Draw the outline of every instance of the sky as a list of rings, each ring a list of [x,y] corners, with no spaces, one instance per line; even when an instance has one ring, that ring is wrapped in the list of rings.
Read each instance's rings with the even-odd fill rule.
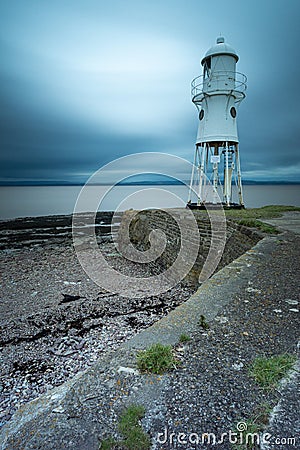
[[[239,106],[238,123],[242,172],[245,179],[260,181],[300,181],[299,122],[300,91],[298,86],[300,78],[299,40],[300,0],[229,0],[225,1],[179,0],[0,0],[0,183],[83,183],[101,166],[123,156],[141,152],[165,152],[192,161],[198,124],[198,113],[190,98],[190,81],[203,72],[200,63],[203,56],[221,34],[236,50],[240,58],[236,68],[248,77],[247,97]]]

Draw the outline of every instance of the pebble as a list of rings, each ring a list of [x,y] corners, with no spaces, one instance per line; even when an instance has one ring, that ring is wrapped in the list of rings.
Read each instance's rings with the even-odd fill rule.
[[[234,363],[232,366],[232,367],[234,370],[238,370],[238,371],[242,369],[244,366],[245,365],[241,362],[242,363]]]
[[[52,410],[52,413],[57,413],[61,414],[65,412],[64,408],[61,406],[59,406],[55,408]]]
[[[246,292],[257,293],[261,293],[261,290],[255,288],[249,287],[247,289],[246,287]]]
[[[220,317],[216,317],[215,320],[221,324],[227,323],[229,320],[227,317],[223,316],[218,316]]]
[[[296,300],[290,299],[286,299],[285,302],[286,302],[290,305],[298,305],[299,302]]]
[[[139,375],[139,371],[135,369],[128,367],[122,367],[122,366],[116,371],[119,373],[124,373],[128,374]]]

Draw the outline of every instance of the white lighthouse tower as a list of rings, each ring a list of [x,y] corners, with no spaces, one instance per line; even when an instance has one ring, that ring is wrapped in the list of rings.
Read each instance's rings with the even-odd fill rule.
[[[199,113],[199,124],[196,144],[193,173],[191,177],[190,192],[187,206],[191,208],[200,208],[209,203],[218,203],[219,198],[225,207],[244,207],[238,144],[237,121],[237,107],[245,96],[246,84],[246,76],[236,71],[236,64],[239,58],[235,50],[225,42],[224,37],[218,37],[215,45],[210,48],[202,59],[203,74],[192,81],[191,89],[192,101],[196,106]],[[192,202],[194,193],[196,192],[196,201]]]

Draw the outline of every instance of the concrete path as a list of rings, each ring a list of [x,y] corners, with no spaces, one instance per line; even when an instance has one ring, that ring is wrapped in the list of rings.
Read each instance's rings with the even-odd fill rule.
[[[274,226],[281,230],[285,230],[293,232],[297,234],[300,234],[300,212],[296,211],[292,211],[288,212],[285,212],[282,217],[271,219],[260,219],[264,222]]]

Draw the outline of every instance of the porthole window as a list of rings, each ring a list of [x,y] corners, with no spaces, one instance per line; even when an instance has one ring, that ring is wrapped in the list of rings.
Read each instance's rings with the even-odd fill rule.
[[[203,119],[204,115],[204,111],[202,108],[199,114],[199,117],[200,121]]]
[[[235,107],[231,107],[230,112],[232,117],[235,118],[237,114],[236,108]]]

